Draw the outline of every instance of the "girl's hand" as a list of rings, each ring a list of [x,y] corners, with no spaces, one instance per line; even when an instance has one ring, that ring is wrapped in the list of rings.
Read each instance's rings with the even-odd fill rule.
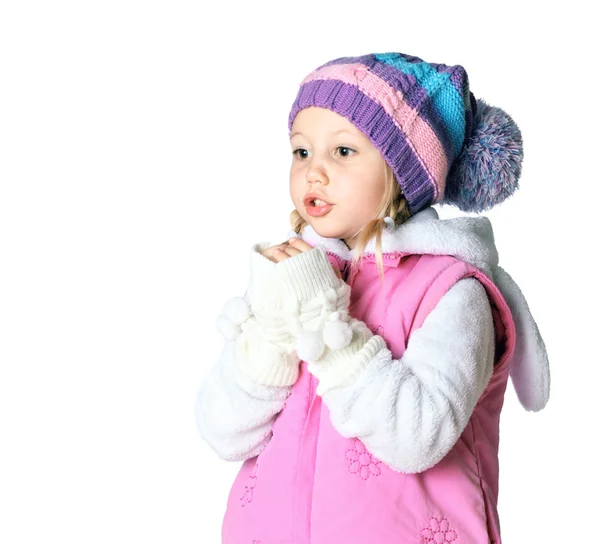
[[[300,251],[296,251],[287,241],[280,244],[269,247],[262,251],[261,254],[266,257],[271,261],[276,263],[281,261],[292,256],[296,254],[300,253]],[[287,253],[288,250],[293,250],[297,253]],[[285,257],[282,256],[285,255]]]
[[[278,245],[269,247],[260,253],[270,260],[277,263],[304,252],[309,251],[314,248],[303,240],[298,238],[292,238],[288,241]],[[335,267],[333,267],[337,277],[341,279],[341,272]]]

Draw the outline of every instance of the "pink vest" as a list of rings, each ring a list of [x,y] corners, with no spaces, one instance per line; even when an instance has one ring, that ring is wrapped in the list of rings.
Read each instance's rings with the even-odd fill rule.
[[[331,424],[328,408],[315,392],[318,381],[307,370],[305,361],[301,362],[300,375],[273,426],[271,440],[259,455],[243,463],[230,492],[222,529],[222,544],[446,544],[501,544],[497,512],[499,420],[515,341],[515,326],[506,302],[491,280],[476,267],[450,256],[384,253],[385,285],[383,290],[374,255],[367,255],[361,267],[351,269],[334,254],[328,254],[331,261],[339,264],[351,289],[350,315],[365,322],[373,332],[384,338],[395,359],[402,356],[413,330],[418,329],[443,295],[461,278],[475,276],[486,288],[492,308],[496,333],[496,360],[494,373],[459,440],[438,464],[422,473],[406,474],[394,471],[367,451],[359,439],[342,437]]]

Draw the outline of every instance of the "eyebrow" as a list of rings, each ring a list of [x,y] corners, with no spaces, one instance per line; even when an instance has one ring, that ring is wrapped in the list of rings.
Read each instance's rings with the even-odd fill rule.
[[[349,130],[345,128],[342,128],[342,129],[335,131],[334,131],[330,134],[338,134],[342,132],[345,132],[351,135],[352,135],[352,132]],[[302,135],[302,133],[298,131],[294,131],[290,136],[290,140],[293,136],[298,135]]]

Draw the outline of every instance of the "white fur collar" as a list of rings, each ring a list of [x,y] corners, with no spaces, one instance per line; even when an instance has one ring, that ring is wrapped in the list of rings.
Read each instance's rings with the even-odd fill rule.
[[[382,233],[381,245],[383,254],[390,253],[431,254],[452,255],[464,261],[471,263],[490,275],[492,270],[498,263],[498,253],[495,245],[491,221],[486,217],[460,217],[441,221],[434,207],[428,207],[413,216],[403,224],[386,228]],[[297,235],[292,231],[288,231],[288,237],[298,236],[314,246],[321,246],[324,250],[335,254],[344,260],[350,261],[357,250],[348,248],[342,240],[334,238],[325,238],[316,233],[311,226],[307,225],[301,234]],[[365,255],[377,253],[375,239],[371,239],[365,249]]]

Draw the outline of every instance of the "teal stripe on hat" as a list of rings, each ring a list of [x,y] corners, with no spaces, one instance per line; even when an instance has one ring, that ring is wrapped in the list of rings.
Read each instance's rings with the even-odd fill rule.
[[[465,105],[462,96],[450,81],[450,74],[446,72],[441,73],[437,71],[433,65],[426,62],[410,63],[397,53],[374,54],[376,60],[390,65],[406,74],[414,77],[419,85],[424,88],[431,99],[433,107],[438,114],[450,138],[456,158],[462,147],[465,134]]]

